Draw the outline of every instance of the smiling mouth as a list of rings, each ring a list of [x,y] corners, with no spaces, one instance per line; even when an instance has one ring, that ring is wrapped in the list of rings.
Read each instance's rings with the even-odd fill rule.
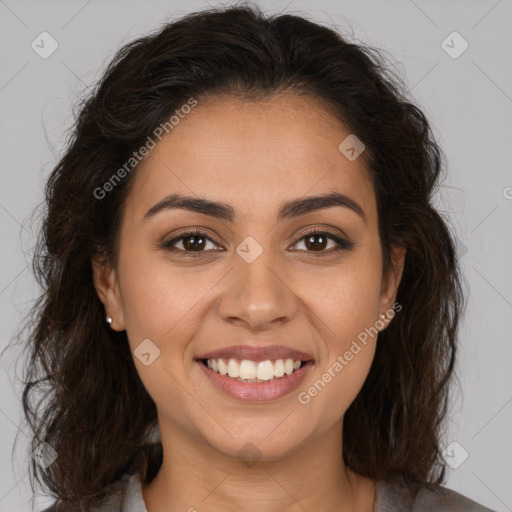
[[[252,361],[247,359],[225,358],[217,358],[213,359],[198,359],[202,364],[214,372],[239,382],[252,383],[265,383],[272,382],[291,375],[302,368],[302,367],[310,361],[295,360],[290,358],[259,361]]]

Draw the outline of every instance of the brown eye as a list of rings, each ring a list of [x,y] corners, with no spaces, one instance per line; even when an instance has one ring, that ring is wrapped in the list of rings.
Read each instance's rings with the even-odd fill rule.
[[[301,237],[297,243],[301,242],[303,239],[306,252],[320,253],[320,255],[324,253],[328,254],[346,249],[347,250],[352,248],[354,244],[330,232],[313,230]],[[334,246],[327,247],[329,240],[334,242]]]
[[[206,242],[206,238],[201,236],[193,236],[189,237],[184,237],[182,238],[183,242],[183,244],[186,250],[199,251],[200,251],[205,248]]]
[[[210,242],[215,246],[215,242],[203,232],[196,230],[188,231],[183,233],[179,236],[167,241],[163,242],[162,248],[170,250],[175,250],[187,253],[196,253],[207,252],[206,247],[208,242]],[[183,248],[174,246],[181,242]]]
[[[305,237],[305,244],[307,248],[315,251],[318,250],[325,250],[329,237],[322,234],[316,234],[314,235],[309,235]]]

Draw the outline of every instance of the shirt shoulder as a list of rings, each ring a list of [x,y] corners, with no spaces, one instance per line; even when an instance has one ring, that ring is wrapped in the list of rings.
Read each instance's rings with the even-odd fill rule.
[[[137,479],[135,475],[124,474],[120,479],[106,487],[103,498],[93,507],[88,507],[88,512],[147,512],[145,506],[142,508],[127,508],[127,498],[133,500],[134,491],[139,491],[140,495],[140,500],[142,500],[142,493],[140,485],[140,479]],[[45,509],[41,512],[56,512],[56,503]]]
[[[412,488],[398,482],[390,480],[381,480],[375,483],[376,496],[374,512],[496,512],[448,488],[438,485],[424,486]],[[93,508],[89,508],[89,512],[147,512],[143,499],[140,478],[138,474],[126,475],[106,488],[105,498]],[[44,512],[55,512],[55,504],[41,511]]]
[[[421,486],[412,488],[396,481],[386,480],[382,480],[375,483],[376,497],[374,512],[496,512],[480,504],[457,492],[440,485]]]

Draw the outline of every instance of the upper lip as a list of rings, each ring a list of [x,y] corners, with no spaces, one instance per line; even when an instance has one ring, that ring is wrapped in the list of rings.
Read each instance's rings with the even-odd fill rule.
[[[259,346],[246,344],[247,345],[238,345],[222,348],[199,355],[195,359],[227,359],[231,358],[238,359],[245,359],[257,362],[273,359],[289,359],[305,361],[314,360],[310,354],[282,345]]]

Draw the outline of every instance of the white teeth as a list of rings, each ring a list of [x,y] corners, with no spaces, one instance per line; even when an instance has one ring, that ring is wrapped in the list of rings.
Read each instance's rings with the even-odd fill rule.
[[[252,379],[256,378],[257,374],[256,366],[255,363],[249,360],[242,360],[239,366],[239,377],[242,379]]]
[[[271,379],[275,376],[274,373],[274,366],[271,361],[267,360],[268,361],[262,361],[257,364],[257,379],[266,381]]]
[[[275,377],[281,377],[284,375],[285,371],[284,363],[282,359],[280,359],[276,361],[274,365],[274,373]]]
[[[229,361],[227,366],[228,376],[234,378],[239,377],[239,369],[240,365],[233,359],[229,359]]]
[[[207,360],[207,367],[222,375],[226,375],[240,381],[244,380],[251,381],[268,381],[281,377],[285,374],[290,375],[301,367],[301,360],[285,359],[277,359],[274,363],[270,360],[255,362],[246,359],[239,361],[231,357],[227,364],[221,359]]]
[[[227,366],[222,359],[220,359],[216,362],[218,362],[218,369],[220,374],[223,375],[227,375],[228,371],[228,367]]]

